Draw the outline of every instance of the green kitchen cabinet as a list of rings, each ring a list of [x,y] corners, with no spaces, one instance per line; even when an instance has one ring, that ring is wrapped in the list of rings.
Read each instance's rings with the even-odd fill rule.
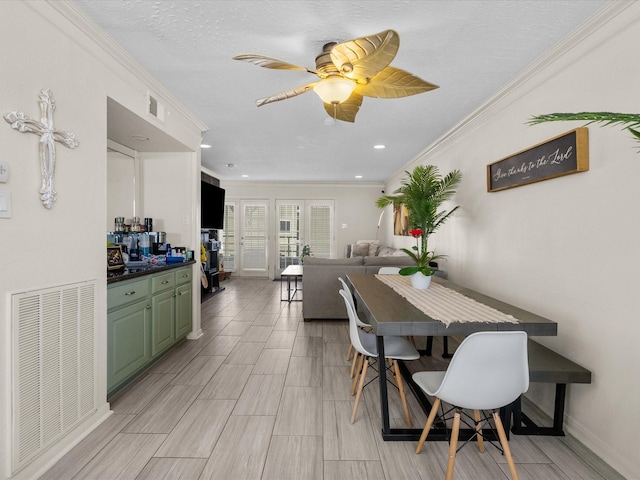
[[[173,289],[152,296],[151,304],[152,306],[152,325],[151,329],[152,333],[152,355],[154,356],[160,353],[172,345],[176,339],[175,334],[175,292]]]
[[[108,352],[107,393],[112,394],[138,375],[184,338],[192,329],[192,307],[193,281],[192,264],[147,273],[129,280],[122,280],[107,285]]]
[[[193,280],[193,273],[191,268],[182,268],[175,271],[175,284],[180,285],[186,283],[192,284]]]
[[[133,304],[116,310],[108,314],[108,357],[107,380],[109,390],[117,386],[146,365],[152,358],[150,341],[151,323],[151,305],[146,299]]]
[[[176,287],[176,319],[175,323],[176,333],[175,332],[176,338],[181,338],[190,332],[192,328],[192,283],[187,283]]]
[[[193,273],[191,268],[183,268],[175,271],[176,299],[175,333],[176,339],[180,339],[192,331],[192,311]]]

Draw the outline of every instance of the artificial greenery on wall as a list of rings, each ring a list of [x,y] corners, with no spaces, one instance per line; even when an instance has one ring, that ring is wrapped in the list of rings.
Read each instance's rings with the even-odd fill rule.
[[[556,113],[533,116],[527,123],[532,124],[538,124],[553,121],[562,121],[585,120],[589,122],[586,124],[597,123],[602,123],[606,126],[611,125],[621,125],[627,130],[640,142],[640,131],[636,129],[640,127],[640,114],[632,114],[605,112],[581,112],[577,113]]]

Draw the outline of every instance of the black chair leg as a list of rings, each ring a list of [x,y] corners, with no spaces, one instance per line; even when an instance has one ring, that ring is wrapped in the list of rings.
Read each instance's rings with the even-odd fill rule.
[[[426,350],[426,354],[427,356],[431,356],[432,354],[433,341],[433,337],[432,336],[428,336],[427,339]]]

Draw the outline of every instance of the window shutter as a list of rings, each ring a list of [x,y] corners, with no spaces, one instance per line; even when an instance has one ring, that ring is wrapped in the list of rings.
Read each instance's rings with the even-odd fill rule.
[[[332,213],[333,209],[332,205],[326,204],[313,204],[309,206],[307,243],[309,244],[311,253],[314,257],[329,258],[332,256],[333,231],[332,224]]]
[[[235,227],[235,203],[225,203],[224,218],[224,225],[222,241],[222,263],[225,271],[235,271],[235,240],[236,236]]]

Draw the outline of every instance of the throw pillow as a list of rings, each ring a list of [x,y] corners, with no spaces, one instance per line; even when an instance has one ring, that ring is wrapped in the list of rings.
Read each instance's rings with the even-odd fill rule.
[[[361,244],[356,243],[351,245],[351,257],[364,257],[369,255],[369,244],[367,243],[359,243]]]
[[[396,249],[386,246],[381,246],[378,251],[378,256],[389,256],[393,255],[396,250]]]
[[[374,256],[378,254],[379,240],[359,240],[355,243],[360,244],[367,244],[369,245],[369,249],[368,256]]]

